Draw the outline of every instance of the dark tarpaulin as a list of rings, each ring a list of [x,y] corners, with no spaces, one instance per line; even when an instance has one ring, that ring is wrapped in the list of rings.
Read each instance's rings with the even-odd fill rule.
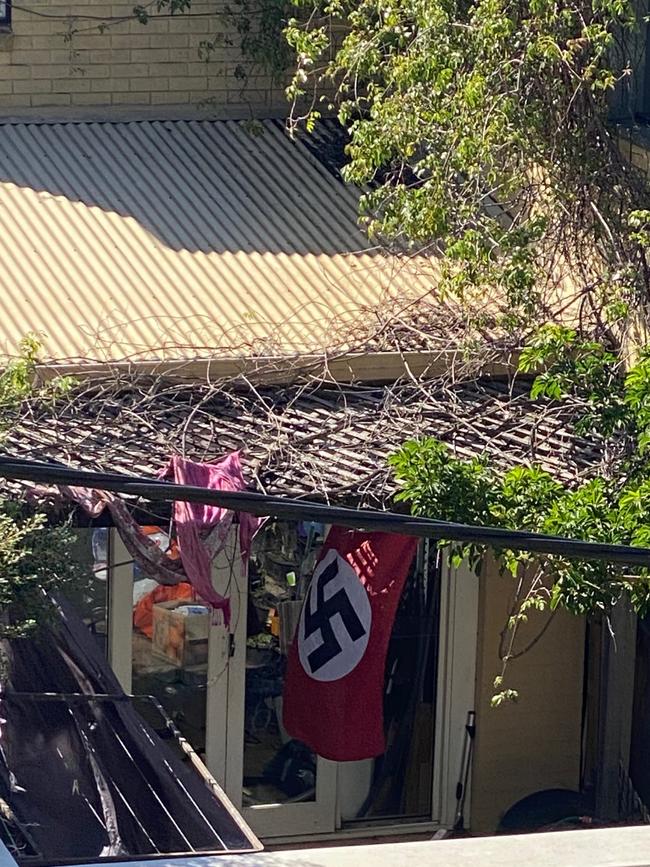
[[[57,623],[41,628],[36,638],[2,642],[6,655],[5,688],[0,695],[0,799],[0,829],[18,860],[27,863],[52,863],[204,851],[250,851],[259,845],[234,810],[217,799],[197,773],[176,757],[146,724],[123,693],[113,673],[82,622],[68,605],[60,602]],[[74,698],[75,693],[118,696],[115,700]],[[69,697],[36,694],[66,693]]]

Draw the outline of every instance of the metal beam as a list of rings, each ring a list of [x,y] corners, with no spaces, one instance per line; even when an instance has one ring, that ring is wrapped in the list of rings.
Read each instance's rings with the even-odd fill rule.
[[[300,520],[311,520],[368,531],[379,531],[440,540],[480,544],[500,549],[513,549],[552,554],[573,558],[604,561],[632,566],[650,566],[650,548],[592,542],[493,527],[478,526],[413,517],[392,512],[331,506],[300,499],[244,492],[227,492],[139,477],[79,470],[59,465],[0,456],[0,478],[29,481],[45,484],[84,487],[141,497],[150,501],[183,501],[207,504],[255,515]]]

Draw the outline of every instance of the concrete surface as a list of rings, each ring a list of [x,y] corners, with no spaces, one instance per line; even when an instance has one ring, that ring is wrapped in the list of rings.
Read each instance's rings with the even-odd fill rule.
[[[650,826],[556,832],[513,836],[487,837],[423,842],[398,843],[268,852],[246,855],[229,855],[179,858],[158,858],[154,860],[120,862],[135,867],[270,867],[379,867],[486,867],[595,867],[650,867]],[[6,848],[0,847],[0,867],[16,867]]]

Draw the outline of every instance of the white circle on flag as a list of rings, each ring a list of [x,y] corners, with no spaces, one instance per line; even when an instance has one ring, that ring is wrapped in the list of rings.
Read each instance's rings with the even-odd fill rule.
[[[358,575],[348,561],[335,550],[331,548],[316,566],[304,603],[298,627],[298,652],[301,665],[308,676],[318,681],[325,682],[335,681],[348,675],[361,661],[367,648],[372,620],[372,610],[367,592]]]

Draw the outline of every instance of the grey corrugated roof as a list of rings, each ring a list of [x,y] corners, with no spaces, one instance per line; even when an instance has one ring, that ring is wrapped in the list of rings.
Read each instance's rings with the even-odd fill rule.
[[[189,385],[139,378],[133,382],[110,380],[88,384],[54,409],[26,410],[2,450],[23,458],[59,460],[76,467],[150,475],[165,465],[172,451],[197,460],[212,460],[231,450],[244,449],[243,462],[253,488],[264,493],[297,495],[330,500],[351,500],[376,505],[386,503],[396,490],[385,460],[405,439],[431,435],[448,443],[459,456],[467,458],[487,451],[502,468],[524,463],[537,463],[568,484],[596,470],[601,455],[598,443],[576,435],[565,411],[527,398],[529,384],[485,379],[451,385],[406,382],[387,386],[315,386],[268,387],[247,391],[228,386]]]

